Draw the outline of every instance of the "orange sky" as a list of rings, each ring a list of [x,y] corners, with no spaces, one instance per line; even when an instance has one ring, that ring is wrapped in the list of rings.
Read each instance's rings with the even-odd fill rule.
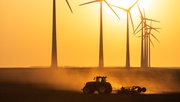
[[[29,66],[49,66],[50,64],[51,53],[52,11],[52,0],[1,0],[0,3],[0,67]],[[82,6],[77,5],[91,0],[69,0],[69,1],[74,11],[72,15],[68,8],[66,4],[65,0],[57,0],[57,25],[58,47],[58,58],[59,66],[98,66],[99,29],[99,3]],[[153,25],[162,28],[160,33],[153,32],[160,41],[160,44],[153,40],[156,48],[152,48],[152,66],[156,66],[167,67],[171,66],[175,67],[180,66],[180,39],[180,12],[179,14],[180,6],[180,0],[140,0],[140,5],[145,7],[146,12],[146,16],[153,19],[159,20],[162,22],[159,24],[155,24]],[[104,4],[104,48],[105,66],[125,66],[126,22],[125,12],[115,9],[119,15],[121,19],[119,20]],[[130,38],[131,62],[131,66],[140,66],[140,40],[136,35],[131,34]],[[134,21],[136,26],[139,22],[139,15],[137,11],[137,7],[134,7],[132,11]],[[112,0],[111,4],[112,3],[116,3]]]

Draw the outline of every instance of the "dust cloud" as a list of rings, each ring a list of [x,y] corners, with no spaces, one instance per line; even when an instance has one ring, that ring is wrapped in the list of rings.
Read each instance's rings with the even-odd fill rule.
[[[180,86],[179,88],[180,82],[180,71],[175,69],[171,70],[165,69],[150,69],[146,70],[138,69],[129,69],[131,70],[123,69],[60,69],[56,70],[44,69],[9,69],[4,71],[0,71],[0,82],[9,82],[16,83],[29,84],[42,88],[48,88],[58,90],[72,91],[81,92],[83,87],[87,81],[93,81],[94,76],[107,76],[107,81],[111,83],[114,90],[116,90],[123,86],[128,86],[137,85],[148,88],[147,89],[147,93],[173,93],[180,92]]]

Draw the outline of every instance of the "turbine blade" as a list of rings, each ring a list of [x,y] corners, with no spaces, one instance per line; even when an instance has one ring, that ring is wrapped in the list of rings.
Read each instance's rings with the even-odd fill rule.
[[[142,20],[134,31],[134,33],[135,33],[142,23]]]
[[[159,33],[161,32],[157,30],[158,29],[152,28],[150,29],[152,29]]]
[[[160,21],[155,20],[147,18],[143,18],[146,20],[152,21],[160,23]]]
[[[145,10],[143,7],[144,17],[145,18],[146,17]]]
[[[128,10],[121,7],[117,6],[111,4],[111,6],[118,8],[125,11],[126,13],[127,11]]]
[[[139,12],[140,12],[141,18],[142,20],[143,16],[142,12],[139,6],[139,4],[137,4]]]
[[[160,31],[154,28],[146,28],[148,27],[145,28],[144,26],[145,30],[149,30],[152,29],[159,33],[160,33]]]
[[[88,2],[78,5],[81,6],[93,3],[98,2],[100,1],[97,0],[92,1]]]
[[[153,48],[154,46],[154,45],[151,39],[149,39],[151,44],[152,44]]]
[[[69,0],[66,0],[66,2],[71,12],[72,14],[73,12],[73,11],[68,1]]]
[[[154,38],[158,41],[159,44],[161,42],[155,37],[157,36],[154,36],[151,32],[151,34],[153,37]]]
[[[150,27],[148,35],[150,35],[152,30],[151,28],[152,26],[152,22],[151,20]]]
[[[141,30],[142,32],[142,27],[141,29],[134,33],[136,34],[140,32]]]
[[[130,20],[131,18],[131,23],[133,30],[133,32],[135,32],[134,25],[132,17],[131,12],[129,12]]]
[[[150,28],[151,26],[147,24],[144,25]]]
[[[130,10],[137,4],[139,0],[135,0],[137,1],[131,6],[130,6],[128,10]]]
[[[160,28],[155,28],[151,26],[147,25],[146,26],[150,27],[146,29],[150,29],[157,30],[157,32],[160,32],[156,29],[162,29]]]
[[[149,34],[150,34],[152,30],[150,27]],[[152,28],[152,21],[150,25],[151,25]]]
[[[151,20],[150,26],[152,27],[152,22]]]
[[[120,19],[116,12],[114,10],[106,0],[103,1],[107,4],[107,5],[114,13],[118,18],[119,19]]]
[[[160,29],[162,28],[157,28],[151,27],[153,29],[157,29],[155,30]]]

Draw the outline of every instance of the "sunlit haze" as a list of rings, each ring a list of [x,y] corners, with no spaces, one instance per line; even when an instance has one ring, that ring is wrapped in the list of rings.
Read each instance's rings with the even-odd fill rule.
[[[49,66],[51,61],[51,48],[52,26],[52,0],[0,0],[0,67],[15,67],[19,66],[23,67],[28,66]],[[65,1],[66,0],[57,0],[57,20],[58,64],[60,66],[98,66],[99,48],[99,16],[100,18],[99,9],[99,3],[94,3],[82,6],[78,6],[78,5],[92,0],[69,0],[74,12],[73,15],[70,11]],[[179,60],[180,60],[180,21],[180,0],[139,0],[139,4],[142,10],[144,9],[147,17],[152,19],[159,20],[161,24],[153,23],[154,28],[155,27],[161,28],[160,33],[154,31],[153,33],[160,41],[160,43],[153,39],[154,45],[151,50],[151,63],[152,67],[176,67],[180,66]],[[119,16],[120,21],[116,16],[108,7],[104,2],[103,5],[103,13],[104,45],[104,61],[105,66],[125,66],[126,54],[126,12],[114,7],[113,8]],[[140,41],[139,34],[134,36],[131,25],[130,28],[130,44],[131,66],[136,67],[140,66]],[[125,8],[129,8],[136,0],[107,0],[108,3]],[[136,4],[131,11],[135,27],[140,23],[140,15]]]

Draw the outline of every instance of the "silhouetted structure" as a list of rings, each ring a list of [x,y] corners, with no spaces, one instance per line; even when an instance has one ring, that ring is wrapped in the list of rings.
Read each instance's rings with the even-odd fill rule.
[[[52,19],[53,17],[53,22],[52,27],[53,25],[52,30],[52,46],[51,61],[51,68],[55,69],[56,68],[58,67],[57,52],[57,40],[56,25],[56,0],[53,0],[53,15]],[[72,9],[68,1],[69,0],[66,0],[66,2],[68,5],[72,13],[73,13]]]
[[[146,18],[145,11],[144,12],[144,16],[139,6],[138,4],[138,8],[141,16],[141,21],[140,23],[135,30],[135,33],[137,33],[141,32],[141,67],[144,68],[150,67],[150,44],[151,40],[149,34],[150,32],[151,34],[151,29],[148,31],[148,30],[150,27],[151,26],[147,24],[147,21],[156,22],[160,22],[152,19]],[[161,29],[159,28],[151,28],[153,29],[157,31],[157,29]],[[141,29],[137,31],[137,30],[140,26],[141,24]],[[153,37],[155,37],[154,34]]]
[[[93,79],[96,81],[91,82],[87,82],[83,89],[83,93],[86,94],[92,94],[96,91],[98,91],[99,94],[110,94],[112,91],[112,87],[110,83],[106,81],[106,77],[102,76],[98,76]]]
[[[53,68],[57,68],[57,43],[56,30],[56,0],[53,0],[53,26],[52,30],[53,28],[52,33],[52,53],[51,58],[52,56],[51,61],[51,67]]]
[[[160,43],[160,42],[152,32],[152,30],[154,30],[158,32],[160,31],[156,30],[161,28],[154,28],[152,25],[152,20],[150,25],[146,25],[149,27],[146,29],[150,30],[146,33],[148,34],[144,37],[148,37],[146,38],[147,40],[147,49],[146,47],[147,51],[146,49],[147,53],[146,51],[147,55],[146,58],[148,66],[149,67],[151,67],[151,44],[152,44],[154,48],[154,45],[151,39],[151,36]]]
[[[103,1],[106,3],[109,8],[113,11],[115,15],[119,18],[119,17],[108,3],[106,0],[96,0],[92,1],[78,5],[80,6],[93,3],[98,2],[100,3],[100,36],[99,51],[99,67],[102,68],[104,67],[104,59],[103,44],[103,4],[102,6]]]
[[[134,30],[134,26],[133,21],[131,14],[131,9],[137,4],[139,0],[135,0],[137,1],[131,6],[127,9],[125,9],[121,7],[112,5],[113,6],[118,8],[126,12],[127,14],[127,34],[126,47],[126,68],[130,68],[130,49],[129,44],[130,46],[129,41],[129,17],[130,17],[132,25],[133,30]]]

